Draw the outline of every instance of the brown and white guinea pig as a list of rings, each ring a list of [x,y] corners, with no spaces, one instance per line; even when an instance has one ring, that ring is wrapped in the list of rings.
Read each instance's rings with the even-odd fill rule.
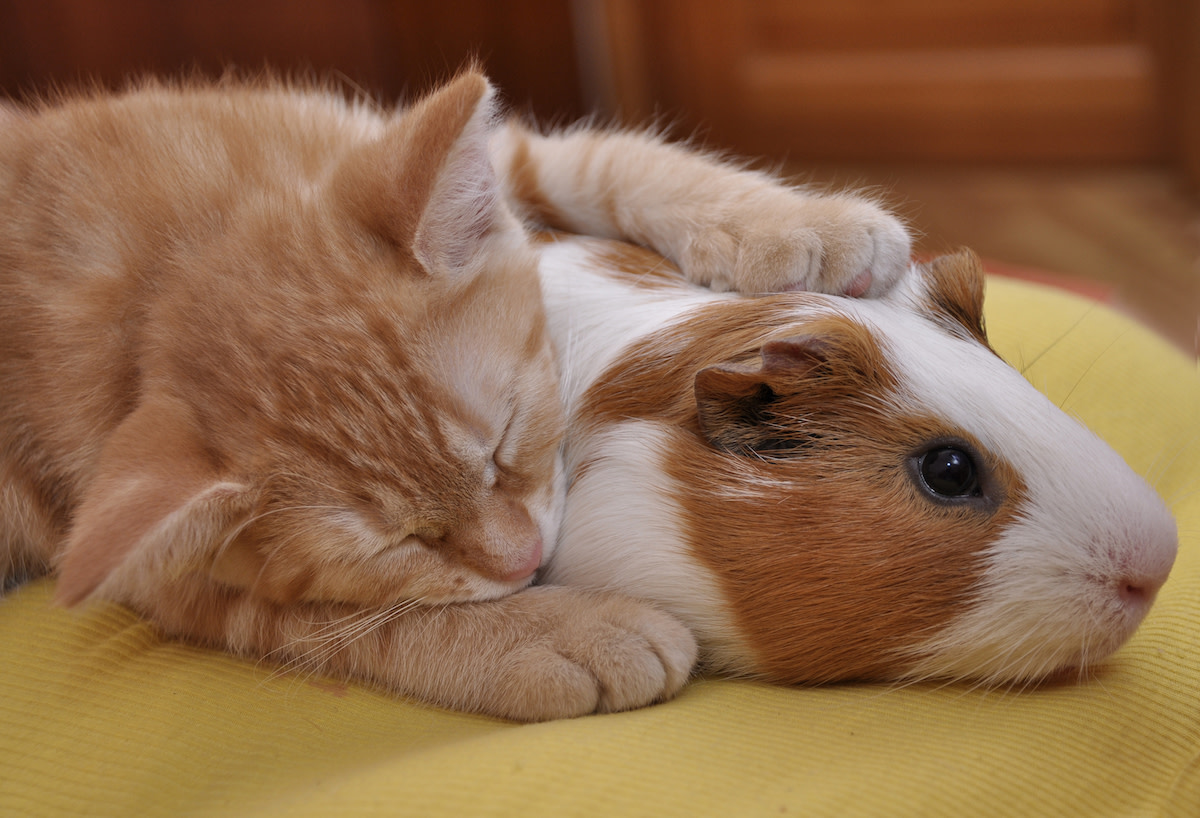
[[[566,458],[570,483],[562,532],[542,582],[617,590],[652,601],[680,618],[697,636],[708,669],[785,683],[962,677],[999,685],[1033,680],[1067,667],[1086,668],[1114,652],[1137,628],[1170,571],[1178,545],[1174,521],[1159,497],[1112,449],[1050,402],[989,348],[982,321],[983,272],[968,252],[920,266],[883,298],[867,300],[801,293],[753,297],[713,293],[686,283],[659,256],[611,242],[565,236],[542,247],[542,277],[570,415]]]

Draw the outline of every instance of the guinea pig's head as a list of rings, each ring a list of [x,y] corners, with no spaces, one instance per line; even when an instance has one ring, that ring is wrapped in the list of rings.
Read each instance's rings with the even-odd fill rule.
[[[789,684],[854,679],[968,678],[999,684],[1026,682],[1068,667],[1086,668],[1114,652],[1138,627],[1173,564],[1177,540],[1173,519],[1157,495],[1111,448],[1045,398],[988,347],[982,321],[982,272],[975,257],[965,254],[934,261],[889,300],[856,300],[803,296],[758,298],[720,306],[723,324],[703,315],[657,342],[659,356],[694,387],[671,405],[638,408],[612,392],[613,406],[593,405],[615,417],[638,418],[642,411],[670,421],[646,443],[661,452],[662,489],[688,554],[711,580],[729,627],[692,617],[714,668]]]
[[[1114,653],[1138,628],[1173,566],[1178,542],[1175,521],[1157,493],[1106,443],[1056,406],[995,354],[982,354],[988,343],[982,321],[983,271],[975,255],[966,251],[925,265],[915,278],[917,311],[956,338],[929,356],[925,340],[900,328],[887,332],[889,355],[913,406],[915,397],[960,432],[967,447],[931,442],[909,465],[929,500],[965,503],[975,517],[992,517],[976,566],[983,570],[966,597],[967,605],[944,628],[905,651],[914,660],[906,676],[971,677],[998,684],[1034,680],[1064,668],[1086,669]],[[972,487],[963,497],[956,489],[961,480]]]

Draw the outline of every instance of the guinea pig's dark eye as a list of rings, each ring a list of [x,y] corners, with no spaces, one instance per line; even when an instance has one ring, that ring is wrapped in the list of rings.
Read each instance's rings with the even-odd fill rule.
[[[925,487],[934,494],[949,498],[977,496],[981,494],[977,468],[970,454],[960,449],[948,446],[933,449],[920,456],[918,463],[920,477]]]

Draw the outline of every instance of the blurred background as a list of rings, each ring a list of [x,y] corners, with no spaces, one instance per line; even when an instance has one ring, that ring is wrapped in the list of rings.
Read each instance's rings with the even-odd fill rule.
[[[511,107],[551,122],[597,113],[606,121],[666,126],[672,135],[742,156],[821,187],[868,187],[915,226],[923,255],[969,244],[1004,272],[1046,277],[1119,303],[1188,350],[1197,350],[1200,317],[1200,0],[537,0],[0,0],[0,94],[17,99],[94,80],[115,88],[139,73],[251,71],[270,66],[301,76],[329,77],[388,101],[413,97],[477,57],[502,89]]]

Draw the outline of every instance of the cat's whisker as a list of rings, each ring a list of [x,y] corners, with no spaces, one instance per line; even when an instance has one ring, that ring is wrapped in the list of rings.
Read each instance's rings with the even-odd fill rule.
[[[368,636],[396,619],[421,606],[421,600],[408,600],[382,611],[376,615],[351,624],[337,633],[331,635],[327,640],[325,658],[346,649],[353,643]]]
[[[252,525],[266,518],[277,514],[305,510],[342,512],[342,507],[334,505],[291,505],[265,510],[242,521],[225,539],[217,552],[220,553],[227,549],[237,537]]]
[[[272,478],[286,478],[290,480],[294,480],[298,485],[312,485],[319,486],[327,490],[333,495],[343,497],[348,496],[349,492],[345,489],[334,485],[326,481],[319,480],[311,475],[306,475],[289,471],[281,470],[273,473]]]
[[[286,537],[278,537],[268,552],[263,557],[262,562],[250,586],[250,590],[256,590],[261,587],[273,560],[278,556],[287,553],[295,541],[304,535],[304,531],[297,531]]]
[[[277,671],[267,678],[276,678],[285,673],[291,674],[299,672],[312,676],[319,675],[333,656],[349,647],[352,643],[369,635],[416,608],[425,607],[425,601],[419,597],[400,601],[380,609],[355,609],[342,616],[324,622],[312,621],[318,627],[314,631],[300,635],[263,656],[277,662]],[[287,658],[274,658],[280,655]]]

